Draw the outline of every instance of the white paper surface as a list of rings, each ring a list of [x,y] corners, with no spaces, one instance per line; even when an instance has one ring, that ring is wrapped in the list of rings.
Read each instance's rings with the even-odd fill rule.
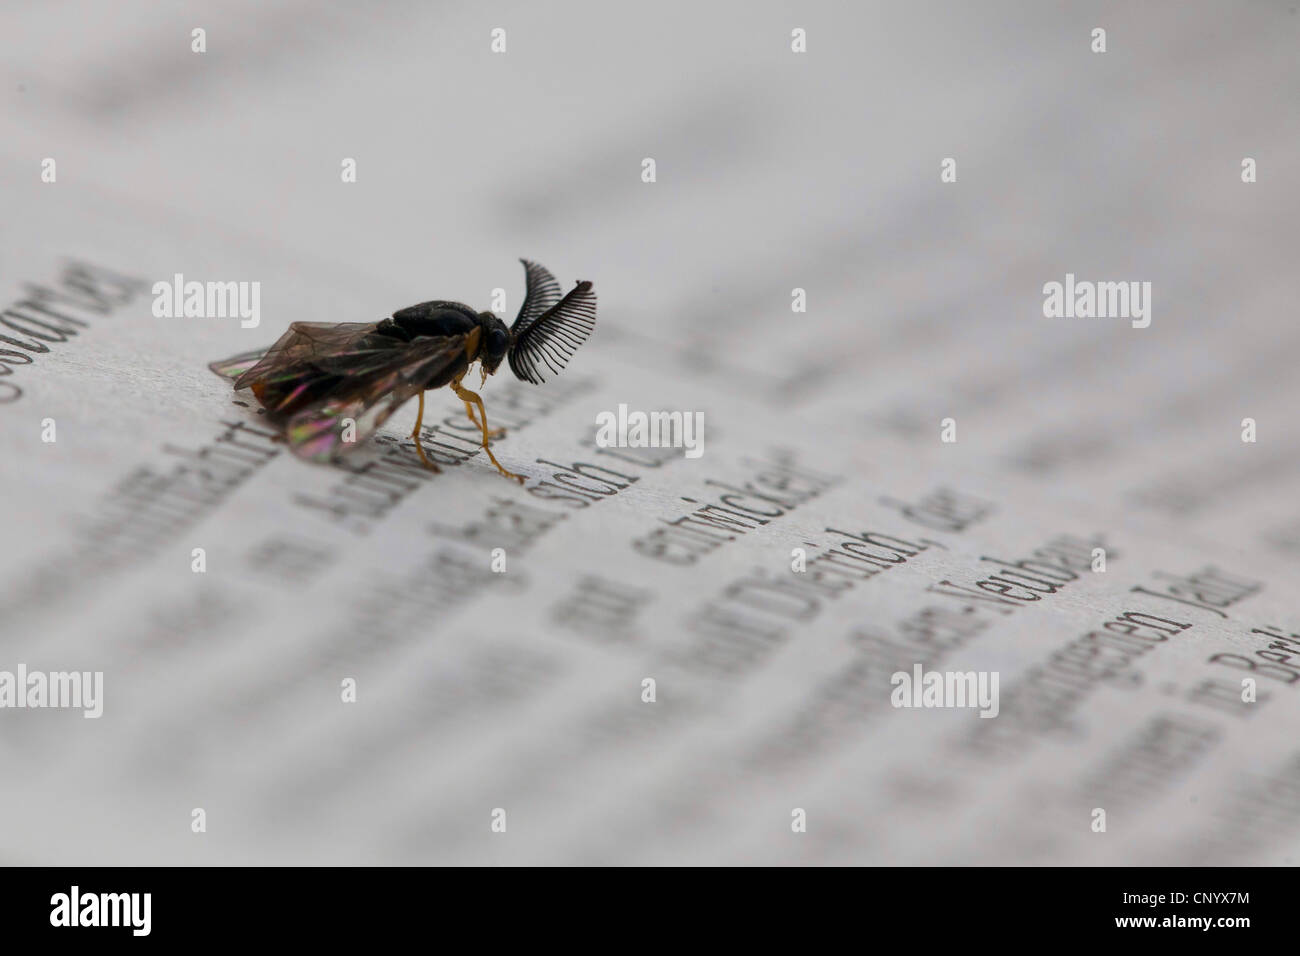
[[[0,669],[103,671],[103,713],[0,708],[2,857],[10,863],[1123,863],[1295,863],[1300,808],[1300,429],[1296,424],[1297,17],[1283,5],[1152,4],[1087,12],[1035,5],[665,4],[649,10],[594,4],[475,6],[76,4],[5,11],[0,298],[29,319],[33,298],[84,324],[33,349],[0,342],[0,499]],[[416,301],[449,297],[485,310],[502,287],[512,316],[523,293],[519,255],[597,287],[598,329],[558,380],[536,388],[499,373],[482,390],[500,459],[529,483],[505,482],[479,453],[435,476],[413,469],[412,402],[343,468],[311,467],[265,439],[255,403],[208,372],[206,362],[270,343],[293,321],[373,321]],[[1066,534],[1107,551],[1106,569],[1010,605],[977,584]],[[1000,675],[1000,714],[891,707],[890,674],[914,666]],[[619,408],[704,413],[704,455],[595,447],[596,415]],[[1152,283],[1150,327],[1119,318],[1044,318],[1042,287],[1066,277]],[[173,277],[261,283],[261,320],[154,317],[152,284]],[[816,556],[873,533],[916,552],[872,577],[799,575],[791,550]],[[786,503],[724,541],[663,530],[744,487]],[[1122,657],[1103,678],[1079,640],[1132,612],[1178,632]],[[962,530],[930,526],[903,512],[947,488],[971,518]],[[473,442],[460,402],[431,393],[425,425]],[[1241,703],[1241,678],[1254,676],[1258,699]],[[939,181],[943,158],[956,158],[957,182]],[[1090,51],[1095,26],[1107,29],[1107,53]],[[807,53],[791,53],[793,28],[807,30]],[[1257,160],[1258,181],[1242,183],[1242,158]]]

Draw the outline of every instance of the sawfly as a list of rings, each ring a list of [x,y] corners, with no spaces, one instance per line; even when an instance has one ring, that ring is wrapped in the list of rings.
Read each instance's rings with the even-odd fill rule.
[[[559,373],[595,327],[596,297],[591,281],[580,281],[566,295],[548,269],[532,261],[522,259],[526,275],[526,295],[511,327],[491,312],[478,312],[463,303],[435,299],[405,308],[376,323],[296,322],[267,350],[243,353],[208,366],[238,389],[249,388],[297,456],[315,462],[330,462],[368,438],[407,400],[418,395],[419,409],[412,435],[419,458],[430,470],[440,470],[425,454],[420,437],[425,391],[448,386],[464,402],[468,418],[481,430],[483,451],[502,475],[523,482],[524,478],[505,469],[492,453],[488,441],[504,432],[490,432],[481,397],[461,384],[472,363],[479,362],[483,383],[505,358],[517,378],[536,385]]]

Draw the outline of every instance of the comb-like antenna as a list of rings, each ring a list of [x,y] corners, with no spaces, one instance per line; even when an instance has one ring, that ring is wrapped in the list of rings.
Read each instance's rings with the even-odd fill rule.
[[[518,314],[511,328],[512,339],[516,338],[544,312],[555,305],[561,299],[561,288],[558,282],[546,268],[537,263],[521,258],[526,274],[526,293]]]
[[[511,369],[519,379],[536,385],[547,380],[543,370],[549,370],[552,377],[564,369],[568,361],[593,331],[596,317],[596,296],[591,281],[582,281],[558,302],[521,327],[522,313],[512,329],[512,345],[508,357]]]

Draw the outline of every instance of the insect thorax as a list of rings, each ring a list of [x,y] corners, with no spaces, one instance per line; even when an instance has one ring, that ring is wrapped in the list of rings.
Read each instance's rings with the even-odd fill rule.
[[[449,336],[468,333],[478,324],[477,313],[468,306],[461,303],[439,300],[435,300],[404,308],[393,313],[392,318],[383,320],[376,329],[377,333],[409,340],[419,336]]]

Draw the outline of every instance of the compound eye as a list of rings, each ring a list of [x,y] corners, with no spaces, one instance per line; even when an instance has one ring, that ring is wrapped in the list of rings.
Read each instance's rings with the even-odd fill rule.
[[[489,334],[487,340],[487,347],[489,354],[496,356],[500,356],[504,355],[508,348],[509,338],[508,333],[502,329],[498,328],[492,330]]]

